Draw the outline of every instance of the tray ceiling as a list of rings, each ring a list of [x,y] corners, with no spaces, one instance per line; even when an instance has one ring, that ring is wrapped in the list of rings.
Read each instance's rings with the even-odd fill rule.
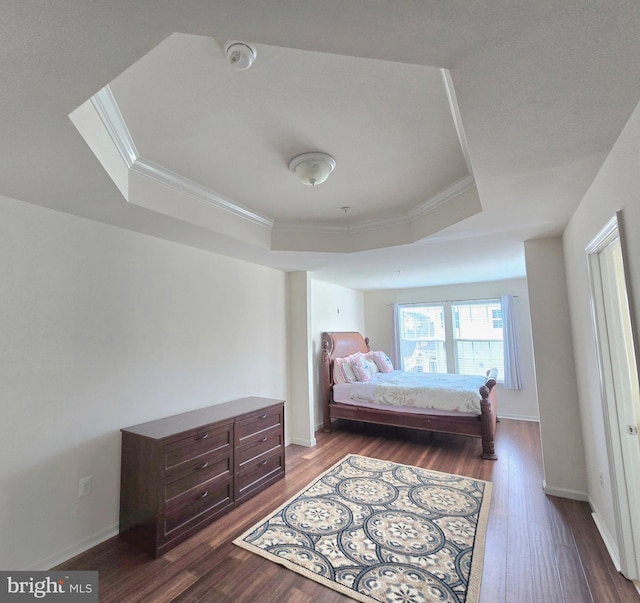
[[[223,53],[224,39],[173,33],[70,115],[72,120],[129,202],[222,233],[229,233],[229,221],[237,222],[232,235],[245,242],[288,251],[350,252],[412,243],[481,211],[469,163],[463,129],[449,72],[439,68],[257,44],[258,57],[251,69],[240,71],[231,66]],[[329,152],[338,163],[328,181],[316,187],[303,186],[287,167],[292,156],[311,151]]]

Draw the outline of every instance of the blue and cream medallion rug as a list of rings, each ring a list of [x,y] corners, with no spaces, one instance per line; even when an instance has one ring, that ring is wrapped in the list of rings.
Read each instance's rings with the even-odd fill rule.
[[[429,603],[434,602],[477,603],[479,596],[491,486],[489,482],[356,455],[348,455],[287,502],[234,541],[235,544],[359,601],[394,603]]]

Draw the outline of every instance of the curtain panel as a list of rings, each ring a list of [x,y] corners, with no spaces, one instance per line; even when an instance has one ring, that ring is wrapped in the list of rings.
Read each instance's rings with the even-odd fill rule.
[[[521,367],[519,358],[517,334],[515,321],[514,300],[513,295],[505,295],[501,297],[501,302],[503,322],[503,335],[504,367],[505,371],[504,378],[504,389],[519,390],[523,388]]]

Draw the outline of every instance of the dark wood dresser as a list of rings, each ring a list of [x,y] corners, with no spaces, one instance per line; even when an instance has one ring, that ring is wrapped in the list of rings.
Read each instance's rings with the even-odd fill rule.
[[[284,431],[284,402],[267,398],[249,397],[122,429],[121,485],[120,496],[120,537],[154,557],[161,555],[239,504],[285,476]]]

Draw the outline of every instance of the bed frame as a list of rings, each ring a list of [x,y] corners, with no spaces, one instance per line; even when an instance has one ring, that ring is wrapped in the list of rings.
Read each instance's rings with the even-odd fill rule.
[[[333,360],[359,352],[366,353],[370,351],[369,340],[357,332],[323,332],[322,337],[322,345],[320,375],[320,382],[323,412],[323,431],[330,432],[332,419],[343,419],[448,433],[476,437],[482,439],[482,458],[496,461],[494,441],[497,418],[496,379],[488,379],[479,390],[481,401],[481,415],[477,416],[462,415],[454,416],[424,413],[420,414],[360,407],[333,401]]]

